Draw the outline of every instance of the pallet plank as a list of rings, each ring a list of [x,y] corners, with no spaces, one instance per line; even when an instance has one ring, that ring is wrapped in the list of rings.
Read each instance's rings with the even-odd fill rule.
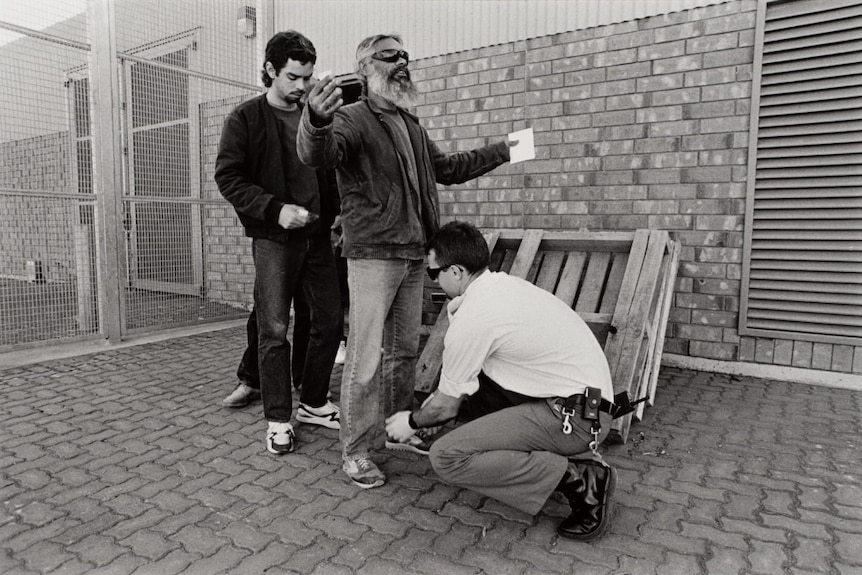
[[[531,229],[525,231],[524,236],[522,240],[509,273],[511,275],[522,278],[526,278],[532,266],[539,248],[544,232],[543,230],[537,230]]]
[[[610,262],[610,254],[606,252],[595,252],[591,254],[587,267],[587,270],[583,280],[578,300],[575,306],[575,310],[579,312],[594,312],[598,311],[599,304],[603,286],[607,275]]]
[[[622,285],[628,259],[628,254],[615,254],[613,260],[601,304],[599,310],[600,313],[610,313],[612,314],[617,303]]]
[[[661,315],[658,322],[658,327],[653,354],[653,366],[650,374],[648,387],[649,395],[648,405],[654,405],[658,377],[669,315],[672,305],[680,255],[680,244],[675,241],[669,241],[669,255],[666,259],[668,265],[665,271],[661,292]]]
[[[581,277],[587,257],[587,253],[578,251],[574,251],[568,253],[562,274],[555,293],[556,296],[570,307],[573,305],[575,297],[578,291]]]
[[[613,376],[618,365],[624,337],[626,322],[630,312],[638,279],[641,271],[649,237],[649,230],[636,230],[627,262],[626,269],[617,302],[614,308],[613,318],[604,350]],[[621,391],[616,385],[615,379],[615,392]]]
[[[560,275],[565,255],[563,252],[555,251],[545,252],[542,261],[541,268],[534,284],[549,292],[553,293]]]
[[[630,394],[638,390],[632,388],[635,375],[642,366],[638,364],[638,355],[641,349],[646,328],[648,315],[658,282],[658,276],[667,243],[667,232],[654,230],[649,233],[648,244],[641,269],[638,275],[636,290],[633,298],[629,316],[623,330],[623,334],[616,365],[611,367],[615,393],[626,391]],[[622,443],[626,441],[631,421],[631,415],[616,420],[612,429],[619,433]]]

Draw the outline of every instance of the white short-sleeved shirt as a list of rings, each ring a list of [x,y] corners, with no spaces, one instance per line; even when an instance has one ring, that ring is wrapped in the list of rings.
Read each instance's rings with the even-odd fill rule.
[[[469,285],[464,294],[453,299],[448,305],[450,325],[444,339],[444,349],[439,391],[451,397],[474,394],[479,388],[478,375],[481,371],[505,389],[535,398],[564,397],[583,392],[586,387],[599,387],[604,398],[612,402],[613,392],[611,376],[604,352],[588,326],[577,313],[552,294],[524,280],[507,274],[486,271]]]

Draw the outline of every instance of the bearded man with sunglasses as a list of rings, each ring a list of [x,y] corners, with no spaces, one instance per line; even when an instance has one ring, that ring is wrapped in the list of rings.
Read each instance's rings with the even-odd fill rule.
[[[342,108],[341,90],[335,78],[322,79],[310,92],[297,137],[298,155],[303,162],[318,169],[335,169],[341,201],[341,213],[344,239],[343,254],[347,259],[350,298],[347,355],[341,389],[341,433],[343,469],[355,485],[366,489],[384,484],[385,476],[369,457],[370,440],[380,421],[377,413],[381,388],[386,416],[411,407],[422,313],[424,244],[439,228],[439,204],[436,184],[459,184],[484,174],[509,160],[508,143],[501,141],[475,150],[455,153],[443,153],[420,125],[417,117],[405,109],[416,104],[418,92],[410,77],[409,56],[397,34],[374,35],[360,42],[356,52],[356,73],[364,85],[364,99]],[[428,443],[414,435],[402,441],[386,440],[386,448],[428,454]],[[379,383],[374,377],[380,367]]]

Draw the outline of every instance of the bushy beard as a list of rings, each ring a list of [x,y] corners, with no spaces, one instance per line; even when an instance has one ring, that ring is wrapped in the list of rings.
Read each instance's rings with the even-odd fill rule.
[[[418,90],[409,75],[409,71],[405,68],[400,68],[395,70],[387,77],[376,68],[367,79],[369,92],[373,93],[382,98],[399,107],[406,108],[414,106],[418,101]],[[403,76],[398,76],[398,72],[402,71],[406,74]]]

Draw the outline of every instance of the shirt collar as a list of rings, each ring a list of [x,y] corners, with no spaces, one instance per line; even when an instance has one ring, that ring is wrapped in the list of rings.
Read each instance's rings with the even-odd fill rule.
[[[464,293],[454,298],[450,301],[447,309],[450,317],[455,314],[463,303],[466,296],[470,293],[474,293],[481,290],[484,285],[489,282],[492,276],[492,272],[487,269],[468,285]],[[475,288],[478,284],[479,288]]]

